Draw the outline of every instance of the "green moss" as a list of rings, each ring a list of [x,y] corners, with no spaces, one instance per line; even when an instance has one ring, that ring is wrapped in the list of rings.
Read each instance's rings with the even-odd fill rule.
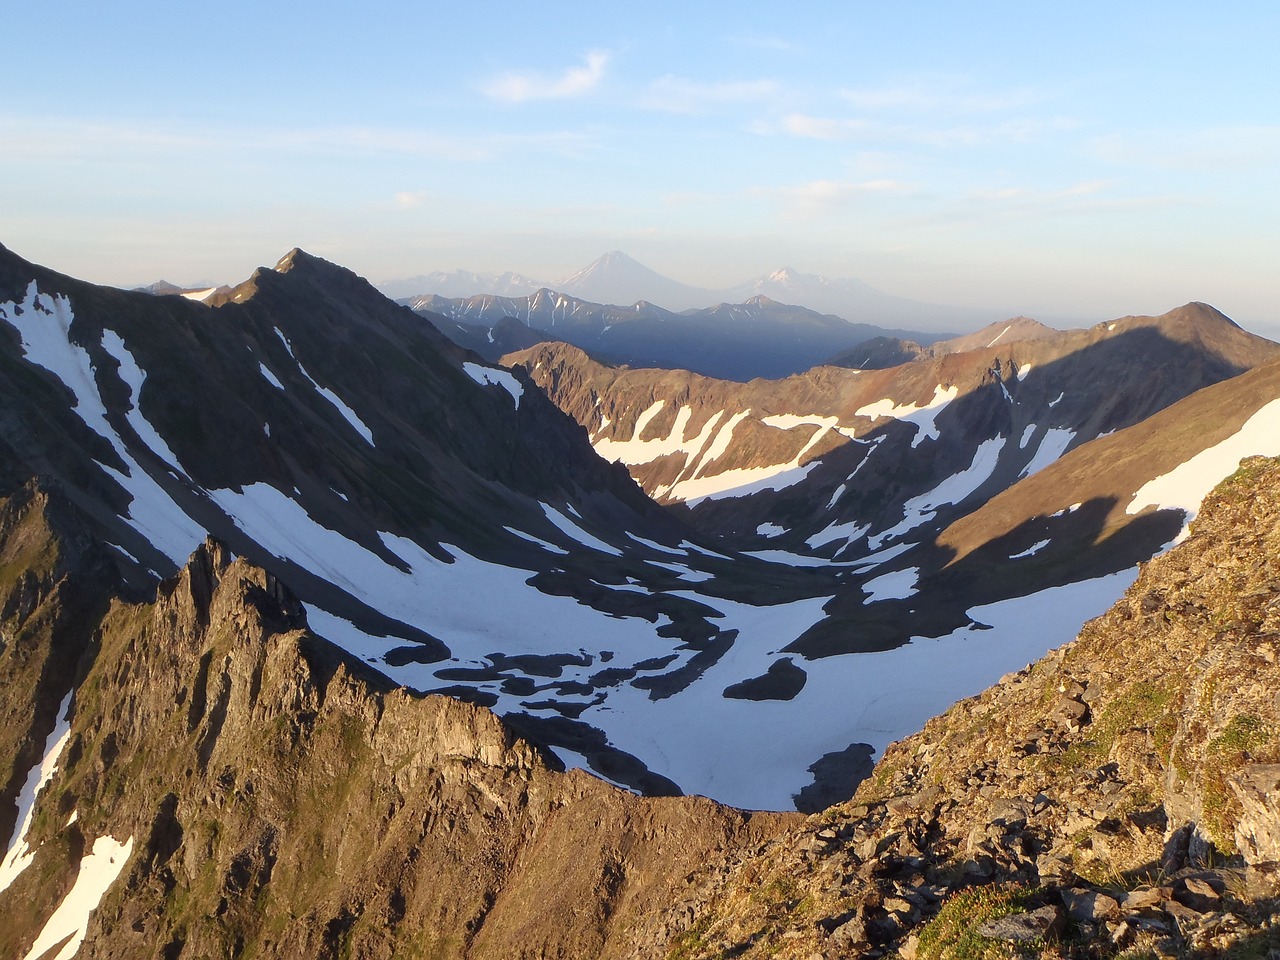
[[[1227,786],[1229,776],[1249,761],[1251,753],[1272,743],[1276,734],[1262,719],[1248,713],[1233,716],[1222,731],[1205,745],[1201,789],[1203,817],[1207,834],[1217,848],[1227,854],[1235,853],[1234,831],[1239,812],[1237,802]]]
[[[917,955],[920,960],[1003,960],[1023,956],[1013,944],[982,937],[976,929],[986,921],[1027,911],[1038,890],[1020,886],[968,888],[949,898],[935,918],[925,925],[920,934]],[[1039,953],[1039,945],[1026,945],[1034,955]]]
[[[708,947],[705,937],[711,926],[711,920],[705,916],[699,918],[690,928],[674,940],[667,954],[667,960],[689,960],[704,955]]]

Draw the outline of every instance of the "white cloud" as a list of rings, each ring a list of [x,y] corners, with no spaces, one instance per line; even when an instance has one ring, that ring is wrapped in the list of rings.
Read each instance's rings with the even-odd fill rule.
[[[532,100],[569,98],[584,95],[596,87],[602,79],[610,55],[604,51],[589,51],[586,56],[584,65],[569,68],[558,75],[549,75],[534,71],[504,73],[488,81],[481,89],[492,98],[512,103],[519,103]]]

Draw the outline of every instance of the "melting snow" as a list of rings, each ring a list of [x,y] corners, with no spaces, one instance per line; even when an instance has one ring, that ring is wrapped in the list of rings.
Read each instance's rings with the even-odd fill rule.
[[[715,599],[724,614],[717,624],[742,631],[730,651],[688,688],[654,706],[639,689],[620,687],[605,704],[589,708],[581,719],[605,730],[614,745],[644,759],[687,791],[745,808],[790,810],[793,795],[813,778],[806,768],[822,755],[864,741],[881,752],[887,744],[919,730],[925,720],[1074,637],[1083,621],[1104,611],[1133,580],[1136,570],[969,610],[970,616],[994,628],[986,630],[961,629],[939,640],[918,639],[891,651],[827,658],[819,664],[797,661],[809,676],[804,688],[793,701],[742,701],[722,697],[725,686],[764,673],[776,658],[779,646],[821,618],[824,598],[764,608]]]
[[[887,573],[866,582],[863,587],[871,602],[889,599],[906,599],[915,595],[919,577],[919,567],[912,567],[904,570]]]
[[[7,889],[12,883],[33,861],[36,852],[28,847],[27,836],[34,814],[35,804],[41,792],[57,771],[59,762],[70,736],[70,720],[67,715],[74,690],[68,693],[58,708],[56,725],[46,740],[42,761],[32,768],[17,798],[17,819],[14,833],[4,858],[0,863],[0,891]]]
[[[1052,408],[1063,399],[1065,395],[1065,391],[1062,391],[1055,400],[1049,402],[1048,406]]]
[[[123,473],[110,466],[99,464],[132,497],[125,520],[174,563],[181,565],[204,538],[206,532],[191,520],[135,460],[121,437],[109,421],[106,408],[99,393],[92,363],[86,350],[70,340],[70,328],[74,315],[69,299],[40,294],[36,282],[32,280],[20,309],[13,302],[0,304],[0,316],[20,333],[24,354],[29,361],[49,371],[63,383],[75,397],[74,411],[88,427],[108,441],[126,466]],[[148,424],[139,434],[143,438],[151,429]],[[163,450],[171,454],[161,440]]]
[[[1016,377],[1018,381],[1022,381],[1033,368],[1033,364],[1027,363],[1018,369]]]
[[[916,447],[926,438],[937,440],[939,435],[936,425],[936,418],[948,404],[958,396],[959,388],[955,386],[947,388],[937,385],[935,389],[933,398],[923,406],[915,404],[898,405],[889,397],[857,409],[855,415],[877,419],[881,417],[889,417],[915,425],[917,432],[911,443],[912,448]]]
[[[1048,539],[1037,542],[1030,547],[1016,554],[1011,555],[1009,559],[1018,559],[1033,556],[1050,543]]]
[[[1032,435],[1037,428],[1036,424],[1032,423],[1025,428],[1019,443],[1019,448],[1021,449],[1025,448]]]
[[[270,369],[261,362],[259,364],[261,374],[273,385],[277,388],[283,391],[285,388],[281,381],[274,375]]]
[[[807,538],[805,542],[812,550],[838,539],[844,538],[846,546],[864,535],[870,528],[870,524],[859,524],[857,520],[833,522],[825,528]]]
[[[1233,435],[1202,451],[1165,474],[1151,480],[1140,488],[1126,508],[1126,513],[1135,514],[1149,506],[1165,509],[1182,509],[1185,515],[1184,526],[1177,543],[1185,538],[1203,500],[1214,487],[1237,469],[1242,459],[1250,455],[1280,456],[1280,398],[1261,406]]]
[[[639,536],[627,530],[627,536],[634,541],[657,551],[678,556],[685,556],[688,551],[675,547],[671,547]]]
[[[868,541],[868,546],[873,550],[877,549],[889,540],[900,536],[914,529],[935,516],[939,508],[945,505],[959,503],[974,492],[990,477],[996,466],[1005,442],[1003,435],[981,442],[975,452],[972,462],[964,471],[946,478],[931,491],[906,501],[903,505],[904,519],[895,526],[876,535]]]
[[[113,331],[104,329],[102,339],[102,346],[119,364],[119,375],[130,388],[132,401],[126,416],[129,423],[142,441],[161,459],[171,466],[181,471],[177,456],[172,452],[167,443],[141,413],[139,406],[141,391],[146,375],[140,368],[120,336]]]
[[[1008,325],[993,339],[988,343],[987,347],[989,348],[993,346],[1011,329],[1011,325]]]
[[[765,522],[757,526],[756,533],[760,537],[771,538],[776,537],[784,534],[788,532],[787,528],[781,526],[770,522]]]
[[[468,361],[463,363],[463,369],[472,380],[482,385],[496,385],[502,387],[512,398],[517,409],[523,393],[523,386],[515,376],[508,371],[484,366]]]
[[[535,544],[550,552],[561,555],[568,555],[569,552],[563,548],[513,527],[508,526],[504,526],[503,529],[510,533],[527,541]]]
[[[55,946],[61,943],[61,949],[54,955],[53,960],[71,960],[83,942],[90,914],[97,908],[106,892],[123,870],[129,859],[133,848],[132,835],[123,845],[109,836],[102,836],[95,841],[91,852],[81,860],[79,872],[71,890],[46,922],[23,960],[33,960],[43,956]]]
[[[316,381],[311,376],[295,355],[289,341],[278,328],[274,328],[275,332],[286,348],[302,374],[311,384],[316,391],[333,405],[349,424],[373,447],[374,441],[372,432],[353,410],[332,390],[322,386]]]
[[[1076,435],[1072,429],[1055,427],[1048,430],[1042,439],[1031,461],[1020,473],[1019,477],[1028,477],[1057,461],[1063,454],[1066,448],[1074,439]]]
[[[597,538],[584,530],[565,515],[546,503],[541,504],[545,514],[550,522],[572,539],[584,545],[602,552],[621,557],[623,553],[620,549]]]

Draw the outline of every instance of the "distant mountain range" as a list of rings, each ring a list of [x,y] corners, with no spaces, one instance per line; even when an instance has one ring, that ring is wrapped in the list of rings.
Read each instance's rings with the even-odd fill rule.
[[[779,377],[805,370],[874,337],[896,343],[930,342],[928,333],[889,329],[845,320],[756,295],[743,302],[675,313],[643,300],[626,307],[596,303],[542,287],[530,296],[510,297],[480,295],[458,300],[428,294],[403,301],[453,340],[493,361],[508,351],[548,340],[571,343],[599,357],[635,366],[688,369],[712,376],[745,381],[758,377]]]
[[[667,278],[620,251],[610,251],[573,274],[555,281],[536,281],[515,273],[479,274],[464,271],[440,272],[379,284],[380,291],[394,299],[405,300],[433,294],[447,299],[466,299],[478,296],[516,298],[534,295],[540,288],[599,304],[624,306],[643,301],[674,313],[711,307],[720,303],[738,303],[762,296],[781,303],[806,307],[817,313],[833,315],[848,321],[893,328],[908,328],[939,333],[969,328],[992,320],[990,311],[933,304],[890,295],[856,279],[832,279],[787,267],[725,289],[698,288]]]

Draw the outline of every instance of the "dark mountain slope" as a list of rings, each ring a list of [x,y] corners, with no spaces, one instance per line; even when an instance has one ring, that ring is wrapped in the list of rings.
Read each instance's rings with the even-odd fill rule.
[[[1021,323],[1032,339],[1003,341],[1019,324],[1007,324],[980,334],[987,346],[866,372],[823,367],[785,380],[734,384],[679,371],[657,373],[596,365],[570,348],[543,345],[504,359],[523,366],[557,403],[587,428],[601,455],[624,462],[651,495],[688,506],[690,522],[734,548],[784,562],[839,570],[843,583],[823,609],[826,617],[782,649],[808,658],[897,648],[915,638],[949,636],[982,616],[969,610],[1116,574],[1153,555],[1178,534],[1182,515],[1173,509],[1131,517],[1123,513],[1141,486],[1241,427],[1275,393],[1224,390],[1207,397],[1197,420],[1213,419],[1215,430],[1179,430],[1174,416],[1154,421],[1151,434],[1138,424],[1201,387],[1220,383],[1277,354],[1276,345],[1247,333],[1212,308],[1192,303],[1158,318],[1128,318],[1065,334]],[[1140,436],[1154,445],[1170,429],[1161,457],[1125,457],[1131,468],[1103,494],[1096,479],[1115,475],[1113,450],[1130,450]],[[1076,449],[1076,472],[1047,474],[1055,459]],[[1027,509],[982,508],[996,496]],[[952,525],[965,539],[938,536]],[[1096,441],[1127,428],[1140,432]],[[1246,444],[1235,457],[1262,449]]]

